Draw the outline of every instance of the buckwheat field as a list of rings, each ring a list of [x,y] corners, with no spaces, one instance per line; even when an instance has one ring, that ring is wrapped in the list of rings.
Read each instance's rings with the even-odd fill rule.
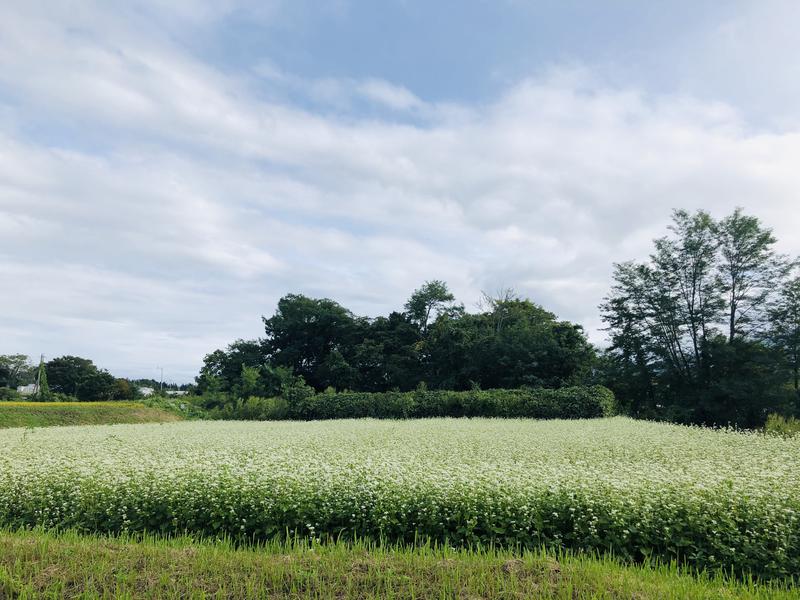
[[[194,534],[261,540],[287,535],[308,538],[365,538],[394,542],[429,540],[454,546],[486,544],[609,551],[626,559],[677,559],[697,567],[722,567],[776,578],[800,571],[800,440],[610,418],[569,421],[450,419],[403,421],[251,422],[201,422],[5,430],[0,433],[0,525],[70,528],[95,532],[139,531]]]

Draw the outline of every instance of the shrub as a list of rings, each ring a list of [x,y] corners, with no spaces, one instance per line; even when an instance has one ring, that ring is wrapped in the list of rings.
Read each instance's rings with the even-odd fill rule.
[[[279,420],[288,418],[288,405],[286,400],[281,397],[264,398],[252,396],[246,400],[238,402],[236,414],[237,418],[249,420]]]
[[[5,387],[0,387],[0,401],[17,401],[23,399],[22,395],[15,390],[11,388]]]
[[[294,419],[299,420],[362,418],[396,419],[442,417],[485,417],[555,419],[595,418],[617,414],[613,392],[601,386],[548,389],[543,388],[454,391],[418,389],[412,392],[334,392],[329,390],[316,396],[305,386],[294,386],[283,394],[285,405],[278,405],[277,399],[250,399],[235,411],[234,418]],[[255,406],[266,406],[269,401],[274,408],[258,411]]]
[[[770,414],[767,419],[764,429],[765,433],[785,437],[792,437],[800,432],[800,419],[791,416],[787,417],[777,414]]]

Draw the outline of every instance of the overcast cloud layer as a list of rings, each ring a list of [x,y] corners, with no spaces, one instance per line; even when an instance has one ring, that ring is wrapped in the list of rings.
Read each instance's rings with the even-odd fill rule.
[[[593,341],[602,342],[597,307],[608,288],[613,262],[646,256],[652,238],[662,234],[673,207],[705,208],[720,216],[741,205],[773,227],[785,253],[800,254],[800,60],[800,40],[789,32],[800,16],[796,2],[724,3],[673,4],[669,11],[585,15],[567,2],[557,10],[518,3],[475,3],[469,10],[427,13],[423,2],[385,3],[388,18],[357,2],[307,3],[163,2],[134,3],[5,2],[0,11],[0,353],[85,355],[117,375],[153,377],[162,364],[167,379],[190,382],[206,353],[235,339],[261,335],[260,315],[273,313],[277,299],[289,291],[331,297],[358,313],[373,316],[400,308],[412,290],[428,278],[445,279],[469,309],[484,291],[510,286],[560,315],[583,324]],[[549,37],[537,47],[531,32],[546,29]]]

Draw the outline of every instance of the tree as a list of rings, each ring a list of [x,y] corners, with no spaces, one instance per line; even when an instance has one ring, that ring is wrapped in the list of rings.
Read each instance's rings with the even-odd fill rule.
[[[737,335],[744,335],[758,322],[766,299],[776,280],[781,277],[784,266],[780,258],[775,253],[773,247],[776,241],[769,229],[763,228],[756,217],[744,215],[741,208],[737,208],[734,213],[722,220],[717,227],[722,259],[718,265],[727,302],[728,341],[732,343]]]
[[[423,377],[419,344],[421,339],[419,330],[406,313],[393,312],[387,317],[378,317],[369,324],[361,342],[355,347],[352,362],[358,373],[357,389],[376,392],[396,389],[407,391],[414,389]]]
[[[16,354],[12,355],[0,355],[0,387],[6,387],[14,389],[21,385],[25,385],[32,382],[35,370],[32,366],[28,356],[21,354]]]
[[[241,364],[241,373],[239,383],[235,390],[235,395],[240,398],[246,398],[258,395],[260,388],[260,371],[259,367],[254,367]]]
[[[114,384],[113,398],[116,400],[133,400],[136,396],[136,390],[129,380],[122,378],[116,378]]]
[[[427,382],[437,388],[470,389],[474,384],[484,388],[511,388],[523,386],[556,387],[582,382],[594,360],[594,351],[586,339],[580,326],[556,319],[555,315],[529,300],[510,297],[483,304],[490,310],[476,314],[465,314],[452,318],[442,315],[433,324],[423,346]]]
[[[356,317],[348,310],[331,299],[315,299],[297,294],[289,294],[279,300],[275,314],[269,318],[263,318],[266,336],[264,344],[271,365],[287,367],[320,392],[330,386],[339,389],[351,388],[357,380],[357,372],[353,366],[355,348],[363,339],[369,322],[365,319]]]
[[[438,280],[426,281],[419,289],[415,290],[405,305],[406,312],[410,318],[418,327],[423,334],[427,331],[431,317],[438,318],[444,311],[453,306],[455,299],[454,295],[450,292],[445,282]]]
[[[262,340],[245,340],[239,339],[230,344],[225,350],[218,349],[204,357],[204,363],[196,380],[199,394],[215,394],[221,392],[229,392],[238,396],[241,389],[243,368],[253,369],[260,376],[254,380],[254,392],[263,393],[263,389],[257,385],[267,364],[266,350]],[[253,382],[254,372],[248,371],[248,387]]]
[[[40,361],[36,378],[36,399],[39,400],[45,401],[50,399],[51,395],[45,364],[42,357]]]
[[[664,278],[658,288],[662,300],[676,312],[669,315],[669,327],[685,374],[690,378],[693,371],[696,381],[706,376],[706,349],[712,324],[717,321],[722,304],[719,294],[719,280],[715,277],[714,268],[719,244],[716,238],[716,227],[708,212],[698,211],[692,215],[684,211],[674,211],[671,228],[674,237],[657,239],[655,243],[656,249],[653,260],[658,278]],[[684,352],[682,341],[684,331],[688,334],[689,348]]]
[[[635,413],[655,413],[682,420],[711,424],[733,422],[749,426],[766,416],[766,411],[780,401],[775,376],[776,354],[763,346],[751,325],[763,319],[766,314],[767,281],[778,282],[783,272],[771,248],[775,238],[754,218],[745,216],[738,210],[718,223],[705,212],[674,211],[670,235],[654,240],[655,251],[645,263],[629,262],[615,265],[613,289],[600,308],[611,338],[611,345],[602,361],[608,375],[607,383]]]
[[[791,279],[784,283],[776,297],[771,303],[768,310],[769,329],[767,335],[769,342],[782,352],[787,366],[790,372],[794,390],[797,395],[798,410],[800,407],[800,276]]]
[[[113,399],[115,391],[115,378],[106,371],[98,369],[91,360],[73,356],[63,356],[51,360],[45,365],[47,378],[52,391],[74,396],[80,400],[87,401],[109,400]]]

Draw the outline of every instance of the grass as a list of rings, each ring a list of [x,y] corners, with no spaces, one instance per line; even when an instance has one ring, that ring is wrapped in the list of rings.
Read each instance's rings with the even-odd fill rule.
[[[69,425],[124,424],[179,421],[181,417],[167,410],[154,407],[149,407],[137,402],[116,401],[112,402],[30,402],[10,401],[0,403],[0,428],[25,427],[43,427]]]
[[[783,585],[736,581],[721,575],[690,576],[675,566],[625,566],[608,557],[593,558],[586,555],[550,554],[540,551],[516,552],[495,549],[476,551],[426,547],[378,547],[362,543],[346,544],[270,543],[254,548],[236,548],[225,541],[199,542],[186,538],[169,539],[86,536],[71,532],[16,531],[0,530],[0,598],[249,598],[603,598],[608,599],[777,598],[800,598],[799,591]]]

